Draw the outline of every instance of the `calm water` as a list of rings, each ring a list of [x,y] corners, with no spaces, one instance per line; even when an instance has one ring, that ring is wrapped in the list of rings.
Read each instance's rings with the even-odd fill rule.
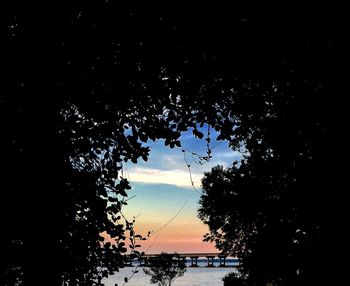
[[[195,268],[187,267],[187,271],[185,273],[183,277],[179,277],[173,284],[175,286],[222,286],[223,284],[222,278],[228,273],[236,271],[236,268],[232,267],[215,267],[211,268],[205,267],[199,267]],[[116,282],[119,286],[123,285],[124,281],[124,277],[128,277],[132,274],[132,270],[136,270],[136,267],[127,267],[119,270],[121,271],[103,281],[106,286],[114,286]],[[143,267],[138,267],[139,272],[135,274],[125,286],[138,286],[157,285],[155,284],[149,284],[150,276],[145,275],[143,272]],[[198,263],[199,265],[204,266],[204,263]]]

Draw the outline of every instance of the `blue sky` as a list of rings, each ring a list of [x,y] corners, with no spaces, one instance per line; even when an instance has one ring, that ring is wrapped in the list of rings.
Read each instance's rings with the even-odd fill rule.
[[[134,196],[124,210],[125,215],[130,219],[136,216],[136,230],[143,234],[152,231],[151,239],[143,243],[143,250],[153,253],[164,251],[171,252],[201,252],[214,251],[213,245],[202,242],[202,237],[207,229],[197,217],[198,202],[200,197],[201,182],[204,172],[210,171],[212,167],[218,165],[229,166],[233,161],[241,159],[241,154],[230,149],[226,141],[221,142],[215,141],[216,135],[212,136],[212,159],[207,163],[203,165],[198,164],[198,158],[192,157],[191,152],[206,156],[206,141],[194,138],[191,131],[182,134],[181,139],[182,148],[176,147],[172,149],[164,145],[164,140],[159,140],[155,142],[147,142],[146,146],[150,146],[151,152],[147,162],[140,161],[136,164],[130,163],[126,164],[123,169],[123,176],[127,177],[131,183],[132,189],[129,193],[129,197]],[[192,165],[190,167],[195,190],[192,185],[187,164]],[[186,162],[182,150],[186,150]]]

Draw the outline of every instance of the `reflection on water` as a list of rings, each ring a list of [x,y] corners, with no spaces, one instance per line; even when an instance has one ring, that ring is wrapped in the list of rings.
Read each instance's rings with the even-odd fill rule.
[[[214,286],[222,286],[223,284],[222,279],[226,274],[237,270],[233,267],[198,267],[196,268],[188,267],[183,277],[179,277],[172,285],[177,286],[203,286],[207,285]],[[143,274],[143,267],[127,267],[119,270],[120,272],[104,280],[103,283],[107,286],[114,286],[116,282],[119,286],[123,285],[124,281],[124,277],[128,277],[132,274],[132,270],[138,269],[140,271],[135,274],[125,286],[140,286],[153,285],[149,283],[150,276]]]

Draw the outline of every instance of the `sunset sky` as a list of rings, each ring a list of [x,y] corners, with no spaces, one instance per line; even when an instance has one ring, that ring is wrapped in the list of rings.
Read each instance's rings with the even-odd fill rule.
[[[151,237],[142,243],[142,250],[150,254],[163,251],[170,252],[217,252],[213,244],[202,242],[203,236],[207,231],[206,227],[197,216],[198,202],[200,198],[201,180],[204,172],[210,171],[212,167],[218,164],[225,166],[231,165],[233,161],[241,159],[241,154],[230,150],[226,142],[219,142],[215,140],[216,136],[214,133],[211,145],[213,158],[204,165],[200,165],[197,158],[186,152],[186,162],[191,165],[191,172],[196,190],[192,187],[189,171],[181,148],[202,155],[206,153],[206,143],[204,139],[200,140],[193,137],[190,131],[182,135],[181,139],[182,147],[172,149],[163,146],[165,142],[161,140],[147,144],[151,150],[148,162],[140,162],[136,164],[129,163],[124,167],[123,175],[130,180],[132,189],[129,193],[129,197],[136,196],[129,200],[128,205],[123,209],[125,216],[129,219],[136,218],[135,228],[138,233],[145,235],[148,231],[152,232]]]

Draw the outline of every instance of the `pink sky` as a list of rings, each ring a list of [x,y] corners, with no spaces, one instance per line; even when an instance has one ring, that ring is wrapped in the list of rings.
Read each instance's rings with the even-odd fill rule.
[[[141,249],[149,254],[163,252],[176,252],[181,253],[186,252],[215,253],[219,252],[212,243],[203,242],[203,236],[208,232],[208,228],[198,217],[199,202],[201,195],[201,179],[203,175],[217,165],[228,166],[235,160],[241,159],[241,154],[231,150],[227,143],[215,143],[217,147],[210,162],[200,166],[194,158],[187,154],[191,167],[191,177],[188,170],[188,166],[184,159],[184,153],[181,148],[170,149],[164,146],[164,142],[151,143],[151,153],[148,161],[127,165],[124,171],[132,187],[129,194],[133,198],[128,201],[128,205],[123,208],[124,215],[130,220],[136,219],[135,228],[136,232],[144,236],[151,230],[151,236],[145,241],[140,241]],[[204,140],[195,139],[189,130],[181,139],[182,148],[201,154],[205,154],[207,146]]]
[[[146,241],[142,241],[142,246],[141,250],[151,254],[159,253],[163,251],[170,253],[176,252],[181,253],[214,253],[219,252],[212,243],[203,242],[203,236],[207,231],[207,227],[201,223],[199,219],[195,217],[189,219],[183,224],[175,223],[150,236]],[[143,227],[136,228],[136,231],[143,233],[147,233],[147,225],[143,225]]]

